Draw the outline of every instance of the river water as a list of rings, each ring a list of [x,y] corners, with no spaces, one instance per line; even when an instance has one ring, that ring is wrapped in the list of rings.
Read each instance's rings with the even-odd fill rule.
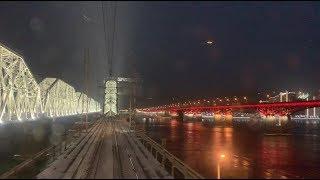
[[[280,134],[255,131],[234,121],[230,123],[215,123],[207,121],[193,119],[184,121],[170,118],[147,118],[143,121],[143,117],[137,117],[137,128],[145,128],[148,135],[156,141],[160,143],[162,138],[166,138],[166,149],[179,158],[192,168],[207,178],[216,178],[219,170],[221,178],[320,178],[320,147],[319,124],[314,123],[311,128],[305,125],[297,123],[293,123],[290,130]]]

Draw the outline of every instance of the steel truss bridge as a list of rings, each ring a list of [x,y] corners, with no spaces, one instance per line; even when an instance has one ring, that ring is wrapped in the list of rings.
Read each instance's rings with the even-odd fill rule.
[[[100,104],[96,101],[85,94],[80,92],[76,92],[72,86],[61,80],[56,78],[46,78],[38,84],[22,57],[8,48],[0,44],[0,123],[14,121],[18,121],[35,119],[43,115],[50,117],[55,117],[79,114],[82,113],[87,113],[100,111]]]
[[[273,115],[286,116],[290,115],[293,113],[307,109],[315,107],[320,107],[320,100],[312,100],[310,101],[305,101],[287,102],[265,103],[254,104],[232,105],[207,106],[167,106],[167,105],[155,107],[148,108],[138,109],[138,111],[143,112],[149,112],[156,113],[160,112],[179,113],[192,113],[213,112],[216,114],[231,114],[238,111],[246,111],[246,110],[259,112],[261,114],[265,116],[275,116]]]

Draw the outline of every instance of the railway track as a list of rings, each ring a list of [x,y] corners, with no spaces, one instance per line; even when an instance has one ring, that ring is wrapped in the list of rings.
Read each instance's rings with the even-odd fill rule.
[[[39,174],[38,174],[37,178],[52,178],[56,179],[61,178],[82,178],[86,177],[89,171],[91,162],[91,158],[94,157],[94,151],[103,131],[103,120],[101,119],[96,122],[96,123],[89,131],[89,132],[84,135],[77,140],[72,147],[70,147],[52,163],[51,162],[50,166]]]
[[[96,179],[105,178],[124,179],[128,178],[133,179],[142,179],[149,178],[156,179],[169,177],[161,171],[160,163],[156,164],[156,160],[142,148],[142,144],[137,146],[138,141],[129,131],[127,126],[118,120],[101,118],[94,125],[90,130],[90,131],[74,142],[72,147],[70,147],[61,155],[46,169],[39,174],[38,174],[37,178],[48,179],[46,178],[61,179]]]
[[[118,147],[120,142],[123,153],[122,152],[125,157],[123,158],[128,158],[129,161],[128,161],[127,165],[129,165],[127,174],[131,174],[130,175],[131,178],[136,177],[134,178],[139,179],[139,176],[136,169],[136,162],[134,161],[132,153],[130,153],[128,146],[129,144],[124,141],[125,137],[126,139],[125,133],[122,128],[119,124],[119,122],[114,122],[114,128],[117,139],[117,143]],[[124,174],[126,172],[123,172],[123,167],[122,169],[122,173]],[[119,137],[121,136],[122,138],[120,139]]]
[[[101,166],[101,154],[103,153],[102,151],[104,143],[104,141],[103,140],[106,134],[106,130],[104,129],[107,127],[107,123],[104,119],[103,123],[104,125],[103,129],[105,130],[103,130],[102,137],[94,154],[96,154],[95,158],[94,159],[90,168],[90,172],[88,174],[87,178],[90,179],[96,179],[97,171],[98,171],[98,167]]]
[[[119,146],[117,138],[117,136],[115,128],[115,122],[110,122],[111,124],[112,130],[113,144],[112,149],[114,161],[113,168],[114,177],[121,178],[119,179],[123,178],[122,162],[121,160]]]
[[[131,178],[137,178],[144,179],[146,178],[151,179],[155,179],[172,178],[161,166],[159,162],[148,152],[142,146],[142,145],[135,136],[129,129],[130,129],[127,123],[123,121],[118,121],[117,124],[117,128],[118,132],[122,134],[121,139],[121,143],[125,144],[125,148],[124,153],[125,151],[125,156],[128,160],[127,161],[129,165],[128,165],[126,169],[131,172]]]

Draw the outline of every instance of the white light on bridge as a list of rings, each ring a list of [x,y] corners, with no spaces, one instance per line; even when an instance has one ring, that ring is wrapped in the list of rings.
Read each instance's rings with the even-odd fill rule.
[[[298,98],[301,99],[306,99],[310,96],[309,95],[308,93],[303,93],[299,94]]]

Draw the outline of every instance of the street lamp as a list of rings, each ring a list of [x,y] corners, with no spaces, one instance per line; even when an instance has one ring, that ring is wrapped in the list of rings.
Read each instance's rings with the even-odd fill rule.
[[[220,168],[221,170],[220,164],[220,162],[221,164],[224,159],[225,159],[226,155],[224,154],[220,154],[218,158],[217,173],[217,179],[221,179],[221,171]]]

